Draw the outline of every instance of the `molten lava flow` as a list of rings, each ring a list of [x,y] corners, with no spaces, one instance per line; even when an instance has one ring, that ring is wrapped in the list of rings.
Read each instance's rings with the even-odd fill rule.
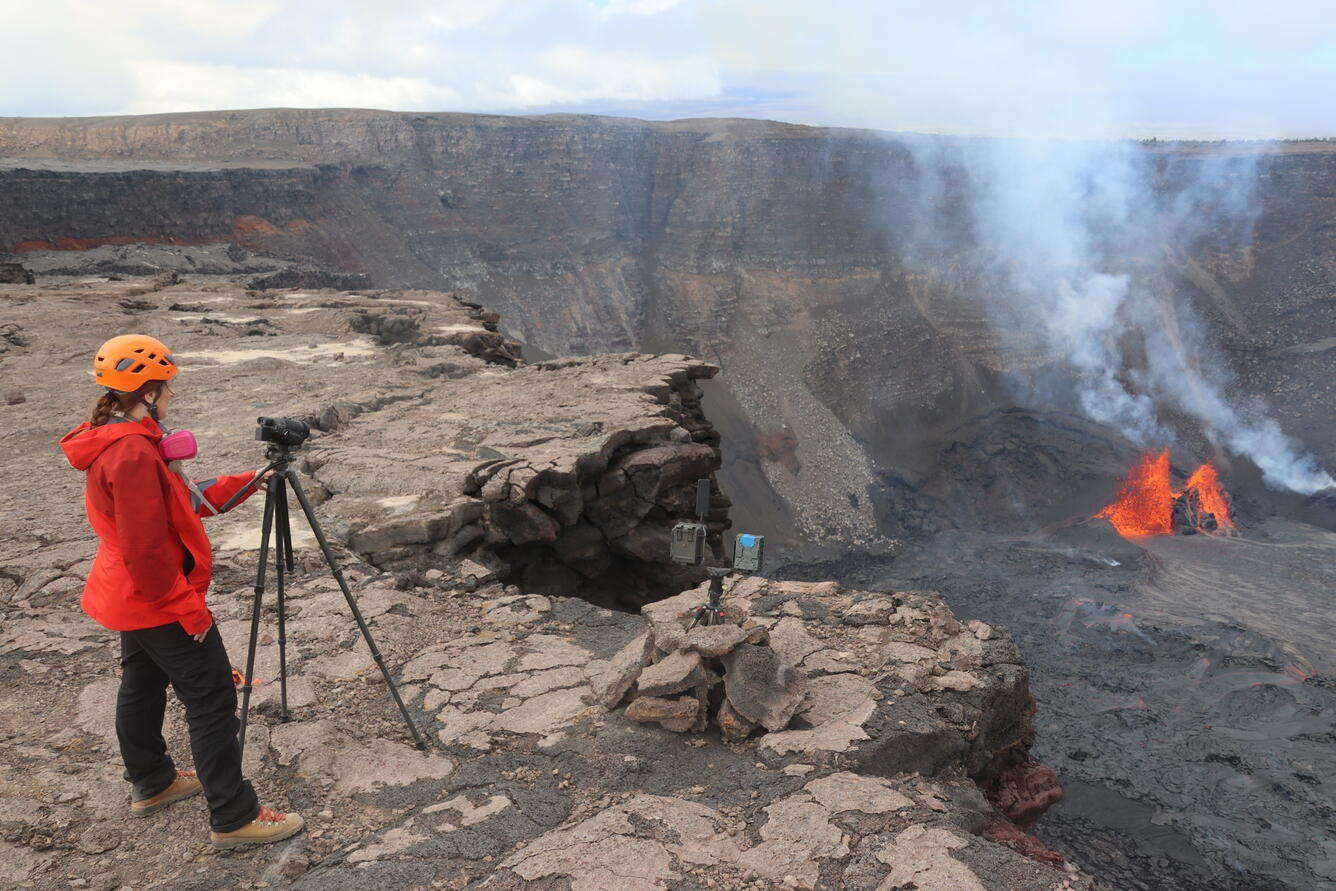
[[[1123,537],[1134,540],[1171,533],[1173,502],[1178,493],[1174,492],[1170,483],[1170,463],[1168,450],[1164,449],[1157,454],[1151,451],[1145,452],[1128,474],[1115,500],[1095,516],[1108,518]]]
[[[1216,470],[1209,462],[1200,466],[1192,475],[1181,492],[1175,490],[1171,484],[1169,453],[1165,450],[1145,452],[1128,474],[1114,501],[1095,516],[1109,519],[1121,535],[1132,540],[1174,533],[1176,516],[1181,527],[1188,531],[1237,533],[1228,498],[1222,487]]]
[[[1215,468],[1209,462],[1200,466],[1187,481],[1184,493],[1193,492],[1203,511],[1213,514],[1220,529],[1237,530],[1231,515],[1229,502],[1221,485]]]

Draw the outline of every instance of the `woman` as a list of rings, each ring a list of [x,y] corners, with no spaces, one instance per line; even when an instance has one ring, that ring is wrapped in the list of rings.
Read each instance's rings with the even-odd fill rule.
[[[103,626],[120,632],[123,674],[117,700],[116,727],[127,779],[132,785],[131,815],[146,816],[203,791],[210,812],[211,842],[219,848],[278,841],[297,833],[303,825],[302,817],[261,807],[250,783],[242,777],[235,690],[229,657],[204,599],[211,577],[211,550],[200,516],[217,510],[255,476],[252,472],[196,483],[187,480],[163,455],[178,456],[159,426],[169,415],[178,369],[167,346],[152,337],[129,334],[110,339],[98,350],[94,363],[96,381],[107,390],[94,405],[89,419],[60,440],[71,466],[86,473],[86,509],[100,543],[82,597],[82,609]],[[185,707],[195,771],[176,771],[161,731],[169,681]]]

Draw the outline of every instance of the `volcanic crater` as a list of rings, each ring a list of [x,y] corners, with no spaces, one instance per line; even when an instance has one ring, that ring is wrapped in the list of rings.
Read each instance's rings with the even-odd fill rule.
[[[1034,755],[1059,777],[1067,795],[1031,831],[1050,848],[1116,889],[1304,889],[1336,886],[1336,692],[1331,599],[1336,590],[1336,491],[1282,492],[1259,461],[1242,456],[1191,404],[1160,406],[1162,440],[1148,444],[1131,426],[1091,418],[1053,346],[1018,337],[986,302],[956,151],[926,137],[810,128],[759,121],[650,122],[565,116],[537,118],[275,110],[130,118],[0,121],[0,248],[39,280],[71,284],[167,269],[201,286],[236,279],[260,288],[380,287],[449,290],[501,317],[489,352],[568,357],[627,350],[693,354],[722,372],[688,372],[662,396],[721,458],[714,527],[765,533],[784,580],[830,580],[863,590],[939,590],[959,618],[1011,628],[1036,699]],[[1135,396],[1149,394],[1148,350],[1191,351],[1200,338],[1235,404],[1259,406],[1323,468],[1336,467],[1336,254],[1329,236],[1336,192],[1336,157],[1327,143],[1217,146],[1172,143],[1140,147],[1164,204],[1207,170],[1251,195],[1244,235],[1195,230],[1127,262],[1148,288],[1165,341],[1131,345],[1122,385]],[[618,580],[582,593],[609,606],[634,607],[666,592],[653,584],[650,538],[627,528],[616,542],[587,532],[587,558]],[[390,571],[408,571],[440,542],[389,516],[366,552]],[[573,582],[553,583],[554,551],[535,542],[511,546],[515,577],[534,596],[574,591]],[[347,456],[370,465],[379,443],[359,407],[333,407],[327,422],[348,434]],[[225,349],[268,337],[260,321],[190,316]],[[683,478],[668,475],[646,530],[657,529],[683,506]],[[931,253],[922,251],[923,182],[944,181]],[[330,492],[402,497],[327,464]],[[431,335],[367,321],[350,331],[385,346]],[[479,373],[477,363],[413,358],[433,380]],[[511,529],[545,524],[517,499]],[[30,333],[10,325],[0,357],[21,349]],[[387,407],[415,432],[414,404]],[[582,477],[561,488],[597,505]],[[461,435],[457,450],[488,448],[484,439]],[[1098,250],[1115,257],[1123,236],[1109,236]]]

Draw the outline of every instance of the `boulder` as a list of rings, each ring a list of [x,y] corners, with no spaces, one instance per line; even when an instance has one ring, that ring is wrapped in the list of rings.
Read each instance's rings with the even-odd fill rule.
[[[647,631],[622,648],[609,662],[607,668],[591,680],[594,702],[606,709],[614,708],[640,676],[643,668],[648,664],[653,650],[653,636]]]
[[[731,624],[709,626],[699,625],[684,634],[680,641],[675,642],[678,649],[687,652],[695,652],[705,657],[720,657],[726,654],[742,643],[766,643],[767,633],[763,627],[753,626],[746,628]]]
[[[746,739],[755,729],[759,725],[739,714],[726,697],[721,704],[715,719],[725,739],[731,742],[740,742]]]
[[[784,729],[802,703],[805,685],[803,676],[797,668],[782,661],[772,649],[752,644],[742,644],[723,658],[725,669],[725,693],[732,707],[742,716],[763,726],[772,732]]]
[[[21,264],[12,262],[0,263],[0,284],[35,284],[35,276]]]

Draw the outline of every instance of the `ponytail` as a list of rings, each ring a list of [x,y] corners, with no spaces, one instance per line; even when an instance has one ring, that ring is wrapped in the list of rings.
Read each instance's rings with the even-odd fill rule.
[[[106,424],[115,412],[127,412],[138,401],[142,401],[142,395],[155,387],[160,388],[163,382],[159,381],[149,381],[132,394],[120,393],[107,389],[93,404],[90,410],[89,423],[91,427],[97,427]]]
[[[117,396],[107,391],[95,401],[90,411],[89,423],[93,428],[106,424],[114,411],[120,409],[120,401]]]

